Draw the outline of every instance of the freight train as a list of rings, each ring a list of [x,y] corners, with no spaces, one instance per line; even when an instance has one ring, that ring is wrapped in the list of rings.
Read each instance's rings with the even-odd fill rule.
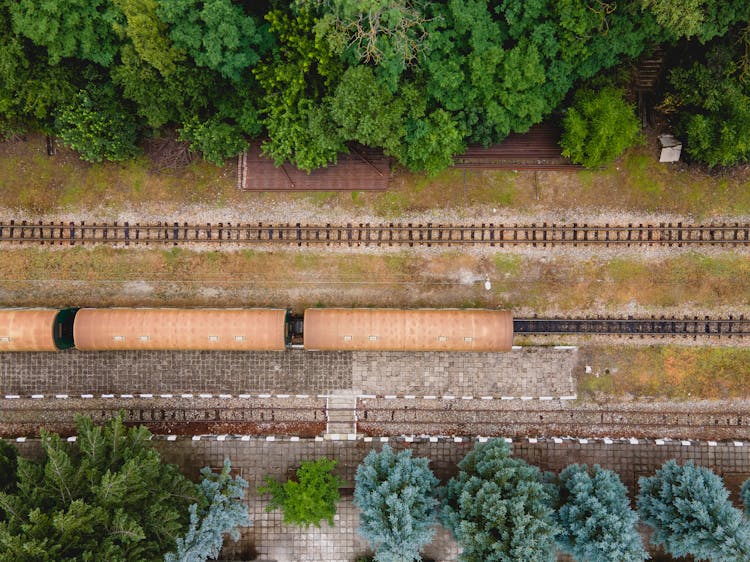
[[[513,338],[512,312],[480,309],[408,309],[324,308],[305,309],[303,318],[292,316],[288,310],[252,308],[239,309],[117,308],[68,308],[64,309],[0,309],[0,351],[55,351],[73,347],[82,351],[135,350],[212,350],[281,351],[293,346],[313,351],[369,350],[374,351],[458,351],[495,352],[510,351]]]

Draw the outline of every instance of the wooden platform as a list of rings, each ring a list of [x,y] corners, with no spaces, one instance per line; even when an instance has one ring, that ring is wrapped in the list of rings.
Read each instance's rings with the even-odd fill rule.
[[[238,188],[247,191],[382,191],[387,190],[390,172],[390,161],[381,151],[364,148],[354,147],[350,149],[350,154],[340,154],[336,165],[315,170],[309,174],[287,163],[277,168],[271,159],[262,154],[259,141],[251,144],[247,152],[239,157],[238,170]]]
[[[561,133],[560,128],[548,123],[544,123],[533,126],[527,133],[512,133],[500,143],[485,147],[478,145],[470,145],[465,153],[454,158],[454,168],[492,169],[556,170],[578,169],[580,167],[562,156],[559,141]]]

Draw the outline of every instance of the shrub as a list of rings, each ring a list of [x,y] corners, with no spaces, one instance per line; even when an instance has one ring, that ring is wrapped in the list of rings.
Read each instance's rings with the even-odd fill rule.
[[[296,472],[296,480],[291,479],[282,484],[269,477],[265,478],[266,485],[259,487],[258,492],[262,494],[270,494],[270,504],[265,508],[267,512],[282,508],[285,523],[306,527],[310,525],[320,526],[320,521],[325,520],[332,526],[338,500],[340,496],[338,489],[343,482],[336,476],[332,472],[336,464],[335,460],[323,458],[315,461],[304,461]]]
[[[582,89],[575,94],[573,106],[569,108],[563,120],[563,132],[560,144],[563,149],[562,154],[575,162],[590,168],[600,166],[614,159],[637,140],[640,127],[633,107],[625,101],[621,89],[606,87],[598,91]]]

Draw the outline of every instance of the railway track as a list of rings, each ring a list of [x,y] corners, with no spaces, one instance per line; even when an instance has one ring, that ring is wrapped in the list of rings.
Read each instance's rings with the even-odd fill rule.
[[[712,245],[737,247],[750,245],[750,223],[732,223],[691,225],[676,223],[609,225],[591,225],[586,223],[550,224],[499,224],[489,223],[458,225],[450,224],[389,223],[385,224],[354,223],[333,225],[251,223],[241,224],[226,222],[199,224],[166,221],[148,224],[121,222],[106,223],[21,221],[0,222],[0,243],[16,244],[77,245],[105,244],[118,246],[207,244],[236,246],[266,244],[307,246],[326,245],[370,246],[434,246],[477,245],[502,247],[522,245],[540,247],[560,245],[637,246],[689,246]]]
[[[613,318],[607,319],[514,318],[514,333],[522,335],[555,335],[560,334],[605,335],[680,336],[745,337],[750,336],[750,320],[743,316],[720,319],[695,316],[691,318],[666,318],[636,319],[632,318],[622,319]]]
[[[489,401],[359,398],[356,411],[326,407],[324,401],[308,404],[297,403],[293,400],[265,406],[259,403],[240,406],[217,403],[178,403],[160,404],[158,400],[136,403],[124,408],[117,405],[91,406],[72,400],[55,404],[55,408],[43,407],[36,400],[19,400],[0,409],[0,437],[37,436],[42,427],[66,436],[75,434],[75,414],[90,415],[96,423],[101,423],[121,411],[127,424],[146,425],[153,433],[181,435],[213,434],[318,436],[325,432],[327,419],[339,412],[355,417],[357,434],[373,436],[432,435],[527,437],[531,436],[618,437],[721,440],[750,439],[750,417],[730,407],[707,410],[690,406],[630,405],[626,407],[570,404],[560,401],[547,403],[497,400]]]

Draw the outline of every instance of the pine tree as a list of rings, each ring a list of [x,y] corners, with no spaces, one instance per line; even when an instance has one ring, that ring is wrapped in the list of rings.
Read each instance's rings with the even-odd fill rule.
[[[559,493],[557,520],[563,532],[557,537],[558,546],[567,553],[582,561],[607,561],[630,562],[643,561],[648,557],[636,527],[638,516],[630,507],[627,490],[616,473],[596,465],[590,468],[586,465],[573,464],[565,468],[558,477]]]
[[[357,469],[355,480],[354,503],[360,510],[360,523],[359,532],[376,550],[375,561],[380,562],[410,562],[420,560],[419,550],[433,538],[435,530],[437,501],[435,494],[438,481],[429,468],[429,460],[425,458],[412,458],[412,452],[407,449],[395,455],[389,445],[385,445],[381,452],[371,451]]]
[[[478,444],[459,464],[459,474],[450,480],[444,492],[445,502],[441,517],[442,523],[450,529],[463,549],[461,560],[465,562],[542,562],[555,560],[555,536],[559,530],[554,520],[551,506],[554,495],[554,487],[543,482],[541,471],[522,460],[510,457],[510,446],[502,439]]]
[[[721,479],[709,469],[695,466],[689,461],[681,467],[673,460],[669,460],[651,477],[640,477],[640,491],[637,501],[641,519],[656,530],[651,542],[662,546],[672,556],[693,556],[697,559],[727,562],[737,562],[750,560],[750,526],[740,511],[732,506],[728,499],[729,494]]]
[[[304,461],[296,472],[296,480],[291,479],[283,484],[274,480],[270,476],[265,478],[266,485],[258,488],[258,494],[271,494],[271,499],[265,511],[269,512],[281,508],[283,512],[285,523],[306,527],[310,525],[320,526],[320,521],[325,520],[332,526],[338,500],[340,496],[338,489],[343,481],[332,472],[336,464],[335,460],[323,458],[314,461]]]
[[[42,432],[43,458],[39,463],[18,457],[16,473],[16,490],[0,493],[0,512],[5,515],[0,523],[0,562],[16,562],[23,560],[66,562],[76,560],[159,561],[188,526],[188,505],[201,500],[196,486],[184,477],[175,466],[163,463],[150,443],[150,433],[143,427],[126,429],[119,415],[102,427],[95,427],[90,418],[78,417],[78,435],[76,443],[68,443],[55,434]]]
[[[190,506],[190,523],[187,533],[178,539],[176,553],[165,554],[165,562],[202,562],[210,558],[218,558],[223,541],[223,535],[228,532],[235,542],[239,539],[238,527],[242,526],[246,527],[252,524],[247,507],[243,501],[248,483],[240,477],[232,478],[230,474],[231,466],[229,459],[225,459],[223,470],[220,474],[215,474],[206,466],[201,472],[203,478],[200,484],[200,490],[206,501],[203,509],[197,502]]]

